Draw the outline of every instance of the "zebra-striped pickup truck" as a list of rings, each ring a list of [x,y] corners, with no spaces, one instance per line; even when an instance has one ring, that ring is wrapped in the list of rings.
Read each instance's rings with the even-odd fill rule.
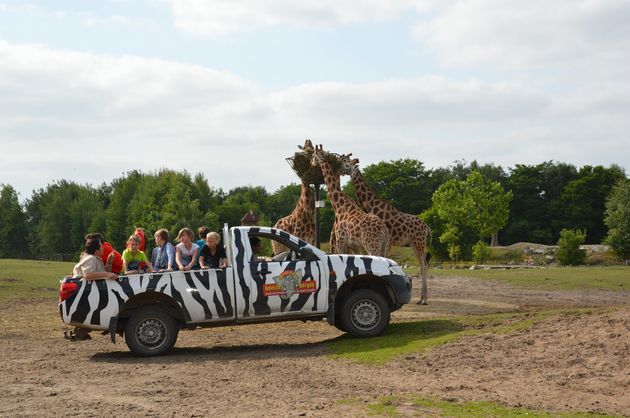
[[[332,325],[356,337],[369,337],[381,334],[389,323],[391,311],[397,310],[411,299],[411,281],[396,262],[383,257],[356,255],[330,255],[298,238],[278,229],[266,227],[234,227],[229,230],[226,225],[222,233],[229,266],[224,269],[181,271],[121,276],[116,280],[86,280],[79,278],[65,278],[61,281],[59,311],[64,323],[81,328],[108,331],[113,343],[117,334],[124,337],[130,350],[141,356],[161,355],[169,351],[174,345],[180,329],[294,320],[326,320]],[[253,236],[263,241],[274,240],[289,250],[272,258],[256,257],[249,242]]]

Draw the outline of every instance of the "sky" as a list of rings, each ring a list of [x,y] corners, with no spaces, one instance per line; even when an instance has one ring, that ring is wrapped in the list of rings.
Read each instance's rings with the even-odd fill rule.
[[[321,0],[166,0],[34,1],[0,0],[0,183],[13,185],[22,200],[53,181],[65,179],[96,186],[120,177],[130,170],[150,171],[166,168],[204,174],[212,187],[228,190],[242,185],[265,186],[269,192],[298,180],[286,161],[307,138],[333,152],[354,154],[365,165],[405,158],[421,160],[427,168],[445,167],[458,160],[497,164],[506,168],[552,160],[577,165],[618,165],[630,170],[630,0]]]

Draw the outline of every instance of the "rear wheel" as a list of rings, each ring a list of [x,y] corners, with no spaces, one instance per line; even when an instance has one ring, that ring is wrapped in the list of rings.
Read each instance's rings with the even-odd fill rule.
[[[176,320],[162,309],[156,306],[148,306],[138,310],[127,322],[125,329],[125,340],[130,350],[136,354],[142,356],[155,356],[164,354],[171,350],[175,343],[178,335],[179,328]]]
[[[385,329],[389,323],[391,310],[387,301],[383,295],[371,289],[363,289],[352,292],[343,303],[341,313],[341,328],[350,334],[357,337],[372,337],[380,335]]]

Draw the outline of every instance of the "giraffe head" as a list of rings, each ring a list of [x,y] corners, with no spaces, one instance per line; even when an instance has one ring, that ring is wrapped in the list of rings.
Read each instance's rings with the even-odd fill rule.
[[[302,146],[298,145],[298,148],[304,151],[308,152],[312,152],[314,149],[312,142],[308,139],[306,139],[304,145]]]
[[[328,155],[328,152],[327,152],[323,150],[323,146],[321,144],[314,147],[311,159],[311,165],[314,166],[320,165],[325,159]]]
[[[340,174],[343,175],[352,175],[353,171],[358,170],[359,159],[355,158],[351,158],[353,153],[345,154],[340,156],[341,163]]]

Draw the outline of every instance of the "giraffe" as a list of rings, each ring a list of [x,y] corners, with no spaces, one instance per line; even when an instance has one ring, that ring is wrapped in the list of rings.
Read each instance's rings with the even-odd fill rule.
[[[331,236],[334,236],[334,243],[331,242],[336,252],[342,253],[357,252],[364,252],[370,255],[385,256],[389,247],[390,235],[384,223],[376,216],[365,212],[349,197],[342,191],[340,184],[340,174],[335,172],[327,160],[328,154],[321,145],[315,148],[312,158],[312,164],[320,166],[335,215],[335,219]]]
[[[301,188],[301,194],[293,211],[288,215],[278,220],[273,227],[280,229],[298,237],[307,242],[313,244],[315,241],[315,227],[313,217],[314,197],[310,185],[302,181]],[[273,254],[276,255],[288,249],[272,239]]]
[[[341,156],[344,173],[350,174],[355,190],[358,203],[364,211],[375,215],[382,219],[391,234],[391,245],[402,246],[408,246],[412,248],[420,264],[421,272],[421,296],[419,304],[428,304],[427,276],[429,255],[427,250],[430,246],[431,236],[431,231],[429,226],[416,216],[402,212],[389,203],[378,197],[368,185],[358,166],[359,159],[350,159],[352,153]]]

